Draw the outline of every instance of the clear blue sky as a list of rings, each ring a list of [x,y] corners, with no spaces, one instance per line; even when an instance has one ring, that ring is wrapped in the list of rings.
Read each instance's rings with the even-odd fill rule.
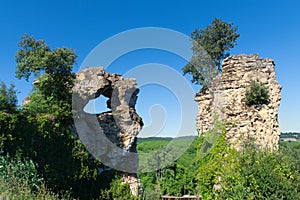
[[[232,22],[239,27],[238,32],[242,35],[238,40],[238,45],[230,52],[233,54],[250,53],[256,53],[263,57],[269,57],[274,59],[276,64],[277,80],[283,87],[281,104],[279,114],[280,127],[283,132],[292,131],[300,131],[300,119],[299,115],[300,109],[299,99],[300,73],[299,63],[300,53],[300,2],[296,0],[285,1],[271,0],[246,0],[240,1],[236,0],[218,1],[168,1],[164,0],[136,1],[65,0],[39,1],[28,0],[24,1],[17,0],[13,1],[0,1],[0,79],[7,83],[14,82],[19,92],[19,101],[29,94],[31,86],[23,80],[19,81],[13,77],[16,67],[14,55],[18,49],[17,44],[24,32],[38,39],[43,39],[53,48],[65,46],[75,49],[78,58],[75,70],[79,70],[82,62],[92,49],[105,39],[118,33],[130,29],[144,27],[160,27],[172,29],[188,35],[196,28],[201,29],[210,24],[213,18],[217,17],[228,22]],[[166,64],[179,71],[184,61],[172,61],[169,55],[162,55],[155,51],[150,51],[130,57],[115,62],[124,68],[115,70],[112,66],[111,72],[125,72],[133,65],[154,62]],[[167,102],[162,101],[157,97],[153,97],[153,101],[162,105]],[[141,111],[143,97],[141,92],[138,107]],[[146,112],[142,111],[147,124],[150,120]],[[172,129],[167,127],[168,131],[164,132],[165,135],[171,135]],[[144,101],[147,108],[153,103]],[[176,116],[173,112],[170,116]]]

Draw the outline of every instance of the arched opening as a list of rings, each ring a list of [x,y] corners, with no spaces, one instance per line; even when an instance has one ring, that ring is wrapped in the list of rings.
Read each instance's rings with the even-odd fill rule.
[[[101,114],[101,113],[110,111],[112,110],[107,107],[107,101],[110,99],[102,95],[99,96],[99,97],[89,101],[89,103],[83,108],[84,112],[91,114]]]

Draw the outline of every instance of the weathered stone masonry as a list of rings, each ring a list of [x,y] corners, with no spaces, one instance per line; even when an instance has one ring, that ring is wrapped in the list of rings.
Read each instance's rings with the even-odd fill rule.
[[[278,121],[278,109],[281,98],[281,87],[276,80],[276,75],[274,69],[274,61],[271,59],[261,59],[257,54],[247,55],[231,56],[225,59],[222,63],[222,74],[214,78],[208,90],[202,90],[196,94],[195,99],[198,103],[197,129],[201,135],[214,127],[216,116],[226,124],[227,133],[226,138],[230,144],[234,145],[239,150],[241,142],[249,138],[253,138],[255,143],[261,147],[267,147],[271,149],[278,149],[280,131]],[[252,80],[258,80],[269,88],[270,100],[270,104],[259,107],[253,106],[249,107],[245,105],[245,94]]]
[[[139,91],[136,87],[136,80],[133,78],[123,78],[122,75],[106,73],[102,67],[86,68],[76,74],[76,81],[73,90],[73,107],[76,111],[75,122],[77,131],[81,140],[93,155],[101,159],[105,164],[114,169],[121,171],[125,171],[123,174],[123,182],[129,184],[133,195],[137,195],[137,193],[140,188],[140,183],[136,173],[138,165],[138,158],[136,148],[137,136],[143,125],[141,117],[136,113],[135,106],[137,99],[137,95]],[[83,112],[84,108],[90,101],[99,97],[101,95],[108,97],[107,106],[112,111],[101,113],[96,115]]]

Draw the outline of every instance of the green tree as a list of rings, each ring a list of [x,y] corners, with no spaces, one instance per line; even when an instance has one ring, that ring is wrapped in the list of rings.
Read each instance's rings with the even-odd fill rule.
[[[17,98],[14,84],[11,84],[9,88],[8,88],[4,82],[0,81],[0,111],[10,112],[8,113],[10,113],[15,111],[17,107]]]
[[[73,65],[75,62],[77,57],[73,50],[65,47],[59,48],[53,50],[42,40],[35,40],[34,37],[26,35],[21,36],[21,40],[19,43],[20,50],[18,50],[15,56],[17,65],[16,77],[20,79],[23,78],[28,81],[29,77],[33,73],[36,77],[39,76],[38,83],[36,87],[46,96],[51,96],[57,99],[63,99],[67,97],[66,95],[70,94],[73,83],[73,79],[75,78],[75,74],[72,71]],[[40,75],[43,73],[42,77]]]
[[[73,65],[76,60],[76,56],[73,50],[65,47],[55,49],[51,49],[43,40],[36,40],[31,36],[25,34],[21,38],[19,45],[20,49],[16,53],[15,57],[17,64],[16,77],[20,79],[24,78],[27,82],[32,74],[36,77],[34,84],[34,90],[30,97],[30,103],[26,106],[30,107],[31,112],[45,113],[49,112],[56,117],[69,119],[71,115],[71,90],[73,86],[75,75],[72,71]]]
[[[251,147],[247,147],[242,153],[236,155],[237,162],[236,166],[228,173],[223,175],[223,187],[219,194],[220,199],[296,199],[300,199],[300,183],[299,185],[300,177],[297,170],[296,163],[280,151],[278,152],[270,152],[267,150],[263,150]]]
[[[217,74],[221,72],[221,61],[225,58],[229,56],[229,50],[236,45],[236,39],[240,36],[237,32],[237,27],[230,23],[225,22],[217,18],[212,21],[212,25],[208,25],[205,29],[200,30],[196,29],[192,32],[191,37],[193,43],[192,52],[193,50],[193,55],[190,61],[187,65],[183,67],[183,75],[188,74],[192,75],[192,82],[204,86],[208,86],[211,81]]]

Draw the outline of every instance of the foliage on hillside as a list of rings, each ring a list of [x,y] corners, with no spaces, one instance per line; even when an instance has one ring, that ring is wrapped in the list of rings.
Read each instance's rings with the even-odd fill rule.
[[[158,169],[154,172],[140,173],[139,175],[146,198],[152,198],[156,197],[160,195],[171,195],[180,196],[188,194],[196,194],[196,173],[197,165],[196,160],[197,144],[197,140],[196,138],[181,157],[174,161],[169,163],[169,165],[162,169]],[[157,140],[148,140],[138,143],[137,149],[139,154],[148,153],[158,150],[161,152],[157,154],[157,158],[148,159],[144,166],[140,167],[147,167],[147,165],[151,165],[167,156],[166,152],[168,152],[166,148],[171,141],[176,143],[176,147],[181,148],[186,147],[187,139],[183,138],[175,140],[167,139],[163,139]],[[169,154],[170,160],[174,159],[172,154]],[[169,145],[169,149],[173,147]]]
[[[294,162],[296,164],[298,172],[300,173],[300,141],[295,141],[297,142],[280,142],[280,148],[283,154],[287,156],[290,160],[290,162]]]
[[[225,139],[226,130],[222,123],[217,122],[215,129],[208,132],[203,136],[198,137],[181,157],[163,169],[158,170],[154,172],[139,174],[143,186],[145,199],[157,199],[162,195],[167,195],[182,196],[186,194],[196,195],[201,194],[204,199],[299,199],[300,189],[300,178],[299,174],[300,170],[300,145],[288,143],[283,144],[278,152],[271,152],[266,149],[258,149],[250,140],[244,145],[245,149],[239,152],[229,146]],[[150,152],[162,148],[168,144],[169,140],[153,140],[147,141],[145,140],[138,144],[138,152]]]

